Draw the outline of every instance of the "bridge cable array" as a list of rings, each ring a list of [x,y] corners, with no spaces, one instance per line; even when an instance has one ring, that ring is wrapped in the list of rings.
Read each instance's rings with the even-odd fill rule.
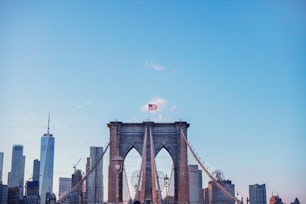
[[[183,130],[181,128],[181,135],[187,145],[187,146],[198,163],[200,165],[202,169],[207,175],[211,180],[219,189],[220,190],[229,198],[233,200],[239,204],[240,204],[244,203],[239,199],[227,192],[227,191],[213,176],[205,167],[198,157],[194,150],[193,150],[186,137]]]
[[[202,169],[211,180],[218,188],[220,190],[228,197],[233,200],[239,204],[242,204],[243,202],[239,200],[239,199],[227,192],[227,191],[213,176],[207,169],[201,161],[189,143],[185,135],[183,130],[181,128],[181,136],[185,142],[188,148],[191,152],[193,156],[196,160]],[[58,199],[60,203],[64,200],[68,198],[73,192],[77,190],[79,186],[83,184],[83,183],[88,177],[96,168],[103,158],[110,145],[110,141],[99,158],[85,176],[74,186],[62,196]],[[140,185],[141,183],[141,188],[143,188],[144,184],[145,181],[144,176],[145,158],[143,158],[142,163],[140,174],[137,187],[138,187],[135,198],[139,197],[138,193]],[[156,173],[156,166],[154,165],[153,174],[154,181],[159,182],[155,180],[156,178],[158,180]],[[143,154],[146,150],[146,146],[145,143],[147,137],[146,130],[145,133],[144,137],[145,137],[143,148]],[[150,131],[150,140],[152,137],[151,128]],[[157,185],[160,191],[160,186],[158,182]],[[157,199],[160,201],[161,196]],[[144,192],[140,197],[144,196]],[[130,196],[131,198],[131,196],[130,192],[128,192]],[[152,144],[152,139],[151,142]]]
[[[123,166],[123,180],[124,180],[122,185],[125,185],[124,189],[127,189],[127,196],[128,200],[131,200],[132,198],[130,190],[128,184],[128,180],[125,168],[124,164]],[[124,195],[122,199],[124,200],[125,197],[126,199],[125,195]]]
[[[83,183],[88,177],[96,168],[101,161],[103,159],[104,155],[109,147],[110,143],[111,142],[109,142],[103,152],[99,158],[88,172],[79,182],[68,191],[61,197],[59,199],[60,204],[61,202],[69,197],[72,193],[78,189],[78,187],[82,185]]]

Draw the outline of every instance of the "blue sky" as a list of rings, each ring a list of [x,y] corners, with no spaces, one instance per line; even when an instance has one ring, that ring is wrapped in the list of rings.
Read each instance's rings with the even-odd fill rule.
[[[171,122],[183,119],[191,124],[188,134],[189,139],[203,160],[213,167],[222,170],[227,178],[233,181],[240,194],[247,196],[249,184],[266,183],[268,198],[277,193],[288,203],[298,197],[302,204],[306,202],[305,190],[306,170],[305,156],[306,92],[305,80],[306,26],[305,1],[257,1],[253,2],[237,1],[196,1],[192,2],[174,1],[95,1],[66,1],[45,2],[29,1],[0,1],[0,133],[1,137],[0,150],[5,153],[4,181],[10,168],[10,159],[13,144],[23,144],[26,157],[26,178],[30,178],[34,159],[39,158],[40,138],[46,131],[48,112],[51,112],[51,131],[56,138],[54,191],[59,176],[70,176],[73,170],[73,164],[82,158],[79,166],[84,168],[90,145],[106,145],[108,140],[107,123],[115,119],[125,122],[142,122],[149,117],[142,109],[145,104],[153,101],[159,105],[158,111],[150,115],[151,120],[159,122]]]

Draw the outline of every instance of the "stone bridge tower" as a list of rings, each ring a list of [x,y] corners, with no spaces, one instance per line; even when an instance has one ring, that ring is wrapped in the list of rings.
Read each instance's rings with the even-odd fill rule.
[[[119,156],[124,160],[129,152],[133,148],[140,154],[142,158],[146,157],[144,166],[146,170],[145,177],[145,189],[141,192],[144,198],[143,203],[152,203],[153,197],[152,192],[151,163],[150,151],[154,153],[154,158],[163,147],[167,151],[172,159],[174,167],[174,199],[175,203],[184,204],[189,202],[189,181],[187,155],[187,146],[182,137],[181,128],[186,136],[189,125],[187,122],[182,121],[171,123],[157,123],[149,121],[138,123],[125,123],[117,121],[113,121],[108,124],[110,135],[110,148],[108,184],[108,202],[114,203],[117,202],[122,202],[122,196],[123,192],[122,185],[122,172],[117,172],[115,167],[118,161],[115,158]],[[145,139],[150,133],[151,139]],[[153,151],[149,147],[153,147]],[[142,150],[146,147],[145,151]]]

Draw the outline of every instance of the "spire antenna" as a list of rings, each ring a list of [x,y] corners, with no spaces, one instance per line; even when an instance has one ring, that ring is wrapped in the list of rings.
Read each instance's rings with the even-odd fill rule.
[[[49,111],[48,120],[48,125],[47,134],[49,134],[49,131],[50,127],[49,129],[50,125],[50,113]]]

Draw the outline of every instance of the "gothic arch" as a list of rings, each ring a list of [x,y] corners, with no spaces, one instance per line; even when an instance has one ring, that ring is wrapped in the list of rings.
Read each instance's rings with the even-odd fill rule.
[[[155,157],[162,148],[166,149],[172,159],[174,167],[174,200],[179,203],[189,203],[189,189],[188,174],[187,151],[187,146],[181,135],[181,128],[187,136],[188,123],[183,121],[171,123],[156,123],[152,122],[134,123],[124,123],[116,121],[108,123],[108,125],[110,132],[110,150],[109,171],[108,194],[108,202],[116,202],[116,191],[117,193],[116,185],[118,181],[115,179],[119,179],[119,200],[122,201],[122,174],[118,177],[114,167],[115,163],[112,158],[116,156],[122,156],[123,161],[133,147],[141,156],[149,159],[148,150],[143,156],[143,143],[147,144],[149,141],[144,141],[146,133],[148,136],[151,130],[153,139],[154,155]],[[150,200],[152,198],[151,191],[146,189],[145,192],[145,196],[146,200]],[[151,163],[147,161],[146,166],[147,171],[151,171],[150,168]],[[149,180],[146,183],[146,188],[151,189],[149,178],[145,178]]]

